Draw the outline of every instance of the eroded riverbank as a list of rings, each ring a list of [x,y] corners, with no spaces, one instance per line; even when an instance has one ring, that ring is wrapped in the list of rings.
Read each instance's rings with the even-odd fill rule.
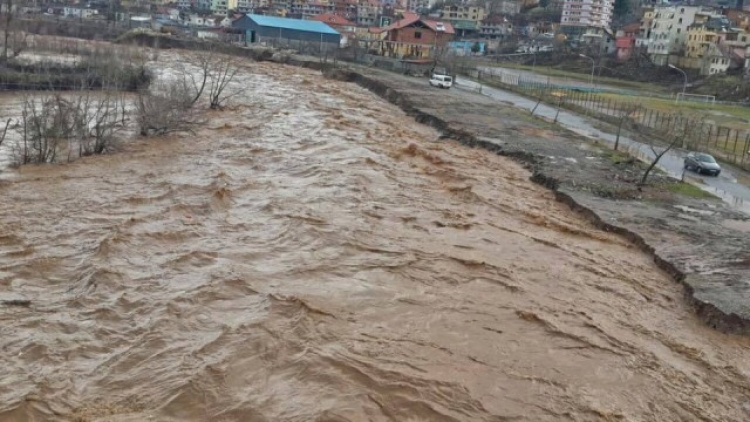
[[[627,240],[597,229],[554,199],[554,193],[529,181],[529,172],[508,158],[438,139],[440,135],[356,85],[322,79],[318,72],[266,63],[248,63],[241,82],[251,88],[229,111],[211,112],[209,124],[192,135],[135,141],[113,156],[89,157],[65,166],[29,166],[0,186],[0,296],[31,301],[29,307],[1,307],[0,420],[161,420],[356,421],[633,420],[747,420],[750,339],[715,332],[702,324],[682,299],[682,289]]]

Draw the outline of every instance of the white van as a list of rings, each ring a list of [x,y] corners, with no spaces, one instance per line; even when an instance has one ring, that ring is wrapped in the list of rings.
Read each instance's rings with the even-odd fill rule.
[[[452,77],[443,74],[433,73],[431,77],[429,82],[431,86],[433,86],[448,89],[452,87],[453,81]]]

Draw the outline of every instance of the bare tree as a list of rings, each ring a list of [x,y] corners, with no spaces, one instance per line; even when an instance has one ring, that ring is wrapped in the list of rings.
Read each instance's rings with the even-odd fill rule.
[[[58,94],[38,98],[26,97],[23,102],[22,115],[21,120],[15,127],[21,138],[13,151],[16,164],[43,163],[51,163],[56,162],[60,153],[64,147],[64,142],[69,139],[74,132],[75,119],[74,107]]]
[[[614,149],[617,150],[619,149],[619,143],[622,127],[627,119],[631,118],[636,115],[640,111],[641,107],[640,105],[627,103],[625,105],[624,103],[618,111],[617,109],[618,125]]]
[[[124,99],[112,93],[87,93],[65,98],[58,93],[36,97],[27,96],[23,102],[22,115],[18,123],[12,126],[21,135],[11,150],[16,164],[20,165],[32,163],[53,163],[61,160],[62,154],[66,152],[67,162],[84,155],[107,153],[112,148],[116,133],[124,127],[124,119],[119,115],[126,110],[119,105]]]
[[[211,51],[206,53],[198,53],[192,63],[197,68],[197,72],[190,69],[185,71],[182,76],[183,82],[185,85],[185,89],[189,90],[192,96],[191,105],[193,105],[201,98],[211,76],[212,71],[213,57],[214,55]]]
[[[77,106],[77,120],[75,137],[78,144],[78,156],[84,156],[95,154],[103,154],[110,151],[114,145],[115,135],[125,126],[125,115],[124,98],[110,91],[97,94],[87,93],[78,97]]]
[[[210,109],[222,109],[230,98],[240,94],[242,90],[230,89],[230,85],[239,71],[236,57],[226,55],[216,56],[216,59],[212,66],[209,78],[210,81],[209,88]]]
[[[0,145],[1,147],[4,141],[8,130],[11,125],[12,121],[12,119],[11,118],[7,119],[7,120],[2,132],[0,135]]]
[[[683,124],[676,128],[672,134],[668,144],[659,151],[658,152],[653,140],[656,137],[651,137],[652,141],[649,145],[650,150],[654,155],[654,157],[650,164],[644,172],[642,177],[638,185],[641,187],[645,185],[651,172],[659,162],[664,155],[675,147],[681,144],[683,138],[699,127],[702,123],[702,121],[698,119],[688,119],[679,115],[674,118],[682,120]]]
[[[211,109],[222,109],[230,98],[241,93],[241,90],[231,90],[230,85],[239,71],[238,59],[233,56],[215,53],[216,48],[210,48],[209,51],[196,54],[191,62],[196,69],[188,69],[184,71],[181,80],[191,97],[190,102],[191,106],[198,102],[202,95],[207,92],[209,96],[209,105]]]
[[[28,34],[20,29],[15,23],[15,15],[17,12],[17,5],[15,5],[13,0],[5,0],[3,4],[0,4],[3,13],[2,20],[2,35],[3,39],[2,50],[2,54],[0,54],[0,63],[6,63],[10,58],[17,57],[24,50],[27,45],[27,40]]]
[[[139,132],[143,136],[160,136],[176,132],[188,132],[192,130],[193,125],[197,123],[198,117],[197,113],[193,107],[193,96],[182,81],[175,81],[152,87],[152,91],[140,91],[134,102],[135,116]]]

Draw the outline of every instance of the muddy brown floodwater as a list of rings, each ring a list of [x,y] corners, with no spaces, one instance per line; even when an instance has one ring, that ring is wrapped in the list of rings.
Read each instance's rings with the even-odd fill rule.
[[[659,271],[650,258],[621,238],[598,230],[555,200],[551,192],[528,181],[528,172],[508,159],[446,141],[370,93],[353,85],[321,79],[317,72],[263,63],[248,64],[241,81],[249,89],[229,111],[211,113],[209,123],[192,135],[133,141],[115,155],[85,158],[68,165],[26,167],[0,185],[0,379],[0,421],[577,421],[746,421],[750,419],[750,340],[716,333],[700,323],[683,300],[681,287]]]

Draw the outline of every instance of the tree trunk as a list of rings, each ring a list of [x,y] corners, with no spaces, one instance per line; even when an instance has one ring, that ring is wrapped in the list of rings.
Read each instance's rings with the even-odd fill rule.
[[[3,52],[1,57],[0,62],[4,63],[7,62],[8,56],[8,50],[10,30],[10,26],[12,19],[12,0],[6,0],[6,18],[4,31],[4,35]]]
[[[618,127],[614,149],[616,151],[618,150],[620,137],[622,125],[623,125],[625,117],[623,115],[620,119],[618,126]]]

